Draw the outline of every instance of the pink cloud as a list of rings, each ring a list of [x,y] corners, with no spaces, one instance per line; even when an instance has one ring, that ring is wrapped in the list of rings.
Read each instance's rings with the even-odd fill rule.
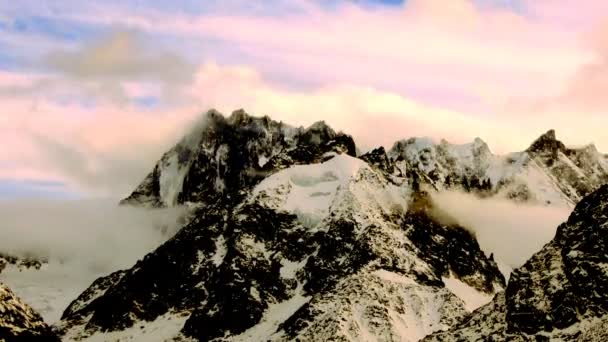
[[[3,143],[0,147],[0,160],[4,164],[0,172],[0,178],[55,180],[66,182],[75,190],[101,194],[126,192],[135,184],[141,180],[153,165],[155,160],[183,134],[190,122],[196,118],[201,111],[194,107],[173,108],[169,110],[145,110],[130,106],[118,106],[112,103],[104,103],[94,108],[71,105],[59,104],[45,100],[33,100],[25,98],[3,99],[3,115],[0,121],[0,134],[3,138]]]
[[[445,138],[454,143],[466,143],[479,136],[486,140],[494,151],[500,153],[524,149],[539,134],[551,127],[556,128],[566,142],[580,144],[596,139],[599,148],[608,148],[608,141],[600,128],[605,126],[605,119],[580,121],[568,114],[544,119],[514,120],[510,117],[481,117],[418,102],[398,94],[367,87],[335,84],[304,91],[283,89],[269,83],[254,69],[243,66],[222,66],[215,64],[205,64],[200,66],[188,93],[193,102],[186,106],[169,109],[145,110],[135,107],[105,103],[93,108],[61,104],[40,100],[33,102],[25,98],[5,100],[4,107],[10,109],[0,122],[0,134],[5,138],[0,160],[14,166],[2,169],[0,176],[13,179],[36,178],[61,180],[78,189],[91,193],[125,194],[142,179],[162,153],[175,143],[204,108],[215,107],[226,113],[241,107],[256,115],[267,115],[291,124],[307,126],[318,120],[324,120],[334,127],[354,135],[359,145],[364,149],[383,145],[390,147],[395,140],[415,136],[429,136],[437,139]]]
[[[364,9],[352,3],[329,10],[305,1],[305,14],[291,14],[280,17],[212,14],[200,16],[176,15],[143,11],[126,15],[102,12],[82,20],[123,25],[153,33],[168,33],[189,39],[214,39],[239,48],[225,53],[238,54],[239,65],[218,64],[210,60],[201,60],[193,77],[181,77],[178,85],[162,84],[118,77],[111,87],[97,78],[98,72],[86,72],[86,80],[58,75],[54,84],[39,84],[39,78],[18,74],[0,73],[0,89],[37,87],[36,96],[25,95],[2,100],[7,115],[0,116],[0,133],[8,143],[0,147],[1,160],[13,166],[0,170],[0,178],[58,178],[87,191],[127,192],[149,171],[159,155],[176,141],[187,125],[205,109],[215,107],[226,113],[239,108],[297,125],[308,125],[320,119],[355,136],[362,147],[390,146],[395,140],[412,136],[429,136],[462,144],[480,135],[498,153],[523,149],[542,132],[554,127],[566,143],[583,144],[595,140],[599,148],[608,151],[608,139],[600,128],[606,126],[604,91],[608,57],[608,31],[597,25],[600,1],[525,1],[521,13],[495,7],[479,8],[467,0],[410,0],[404,7]],[[144,110],[114,98],[150,96],[166,96],[174,100],[168,107]],[[104,49],[108,61],[125,60],[138,68],[140,59],[159,61],[152,51],[139,58],[125,49]],[[56,98],[59,93],[96,98],[96,106],[86,107],[76,101],[61,104]],[[289,87],[286,80],[294,78],[314,85],[307,88]],[[145,76],[170,63],[162,61],[145,70]],[[589,109],[598,112],[580,121],[580,112]],[[577,24],[570,30],[565,29],[558,18]],[[85,51],[70,56],[86,60],[90,54]],[[594,10],[575,11],[577,4]],[[104,61],[103,67],[121,67]],[[593,20],[592,27],[583,21]]]
[[[298,79],[312,84],[348,83],[388,89],[409,97],[424,93],[427,97],[437,96],[447,96],[451,98],[481,99],[477,105],[477,111],[487,111],[483,99],[489,96],[493,102],[497,96],[505,98],[527,95],[544,95],[558,93],[575,71],[593,57],[590,48],[580,45],[579,30],[568,31],[555,26],[550,20],[554,7],[537,5],[532,1],[525,1],[526,10],[521,13],[497,7],[478,8],[469,0],[410,0],[402,7],[393,7],[368,9],[352,3],[343,4],[332,10],[308,2],[304,13],[293,13],[275,17],[216,12],[205,15],[169,15],[148,10],[130,14],[117,16],[110,12],[85,19],[104,23],[118,24],[150,32],[170,33],[183,37],[217,40],[239,48],[225,53],[239,56],[240,63],[252,66],[266,74],[271,73],[279,79]],[[561,11],[572,10],[571,4],[564,7]]]
[[[526,0],[524,3],[526,12],[535,19],[552,26],[563,30],[580,32],[592,29],[599,20],[603,20],[608,12],[608,2],[601,0]]]

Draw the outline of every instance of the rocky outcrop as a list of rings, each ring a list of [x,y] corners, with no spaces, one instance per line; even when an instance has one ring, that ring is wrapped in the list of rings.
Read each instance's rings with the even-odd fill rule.
[[[34,268],[35,269],[40,269],[44,263],[48,261],[42,258],[28,257],[20,257],[5,253],[0,252],[0,274],[8,265],[12,265],[21,270],[24,269]]]
[[[5,285],[0,283],[0,341],[59,341],[59,338],[53,333],[51,329],[43,320],[41,316],[30,307],[24,303]]]

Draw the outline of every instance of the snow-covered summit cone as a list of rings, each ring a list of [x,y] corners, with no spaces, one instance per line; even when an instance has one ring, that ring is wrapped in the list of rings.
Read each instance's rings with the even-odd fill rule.
[[[161,158],[153,170],[135,190],[132,194],[120,203],[125,204],[155,206],[170,206],[190,202],[206,204],[225,199],[235,204],[242,199],[243,190],[249,189],[268,175],[289,165],[311,163],[320,161],[326,153],[346,153],[355,156],[355,145],[351,137],[342,133],[337,133],[323,122],[318,122],[307,128],[294,127],[272,120],[268,117],[252,117],[243,110],[237,110],[228,118],[214,110],[209,110],[193,130]]]
[[[69,307],[59,327],[71,339],[108,336],[125,339],[153,331],[158,327],[203,341],[326,340],[331,337],[363,342],[370,339],[414,341],[436,330],[448,328],[467,312],[487,302],[504,287],[504,279],[494,262],[481,251],[473,235],[438,211],[423,192],[411,192],[415,187],[410,179],[400,179],[345,153],[319,158],[325,162],[291,166],[274,173],[255,185],[235,207],[211,203],[171,239],[128,270],[100,279]],[[155,340],[154,334],[145,337]]]
[[[608,262],[608,185],[606,185],[585,198],[578,204],[566,223],[559,226],[555,238],[545,246],[521,267],[513,272],[505,293],[496,297],[493,302],[478,310],[461,324],[448,332],[435,334],[424,341],[486,341],[491,335],[493,341],[530,341],[545,340],[574,341],[608,341],[608,273],[606,267]]]
[[[33,341],[59,341],[59,338],[52,332],[50,327],[44,322],[41,316],[30,307],[19,299],[8,287],[0,282],[0,341]]]

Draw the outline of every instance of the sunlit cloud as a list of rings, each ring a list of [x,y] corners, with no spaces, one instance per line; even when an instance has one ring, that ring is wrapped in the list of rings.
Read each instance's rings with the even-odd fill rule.
[[[0,5],[10,19],[0,20],[0,45],[7,47],[0,57],[0,98],[4,114],[0,116],[0,132],[7,143],[0,147],[0,179],[51,179],[85,194],[126,193],[145,176],[161,153],[175,142],[193,120],[208,108],[215,107],[226,113],[238,108],[301,126],[321,119],[355,136],[362,150],[412,136],[427,136],[459,143],[482,137],[496,153],[525,149],[536,136],[552,127],[568,145],[595,142],[600,150],[608,151],[608,140],[600,129],[606,125],[608,105],[604,95],[608,44],[603,15],[606,4],[600,1],[518,1],[515,6],[501,1],[440,0],[413,0],[390,6],[373,3],[298,1],[245,2],[234,0],[167,6],[161,2],[150,2],[146,6],[120,2],[88,3],[62,1],[40,7],[38,2]],[[3,68],[3,53],[14,64],[19,53],[26,53],[29,63]],[[24,52],[17,51],[15,43],[21,41]]]

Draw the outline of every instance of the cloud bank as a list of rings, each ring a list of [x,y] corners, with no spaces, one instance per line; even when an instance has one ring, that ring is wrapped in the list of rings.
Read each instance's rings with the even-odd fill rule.
[[[80,200],[76,201],[44,200],[35,201],[29,200],[0,201],[0,216],[3,218],[0,231],[0,251],[21,256],[31,256],[49,259],[51,263],[71,264],[95,273],[105,273],[132,266],[135,262],[174,234],[180,226],[181,218],[184,212],[181,208],[152,210],[118,206],[114,200]]]
[[[434,194],[433,199],[438,206],[452,216],[462,225],[473,231],[482,249],[487,253],[494,253],[496,260],[505,264],[512,268],[519,267],[553,238],[558,226],[567,220],[572,209],[546,206],[517,204],[509,200],[497,199],[481,199],[476,196],[459,192],[443,192]]]
[[[173,235],[181,225],[181,218],[185,211],[178,209],[148,210],[117,206],[115,200],[100,200],[68,201],[52,200],[40,201],[24,200],[22,201],[0,201],[0,215],[3,219],[0,225],[0,251],[22,257],[32,257],[48,259],[48,263],[39,270],[31,269],[20,270],[9,267],[0,273],[0,281],[8,285],[22,298],[40,312],[48,323],[55,323],[70,303],[96,279],[118,270],[128,268]]]

